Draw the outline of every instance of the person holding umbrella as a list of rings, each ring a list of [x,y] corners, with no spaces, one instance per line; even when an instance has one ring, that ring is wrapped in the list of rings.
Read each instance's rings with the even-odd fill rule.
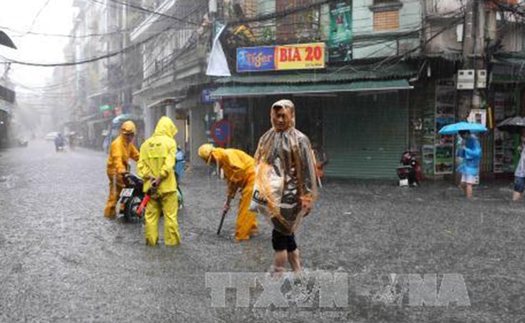
[[[472,198],[473,192],[473,185],[478,184],[479,173],[479,169],[482,153],[480,142],[474,134],[472,134],[467,130],[463,130],[458,132],[462,140],[460,148],[457,151],[457,156],[463,159],[457,169],[457,171],[462,174],[461,181],[461,186],[467,198]]]
[[[443,135],[450,134],[459,134],[462,140],[460,148],[456,151],[456,156],[461,158],[462,160],[456,171],[461,173],[461,186],[467,198],[472,198],[473,192],[473,185],[478,184],[479,171],[479,167],[482,155],[481,145],[477,137],[473,133],[485,132],[488,129],[482,124],[463,122],[447,125],[440,129],[438,133]]]

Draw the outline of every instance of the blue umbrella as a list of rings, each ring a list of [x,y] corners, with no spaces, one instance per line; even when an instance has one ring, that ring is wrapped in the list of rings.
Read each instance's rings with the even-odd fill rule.
[[[451,124],[445,126],[438,131],[438,133],[443,135],[452,134],[456,134],[460,131],[469,131],[473,133],[478,132],[486,132],[487,128],[481,124],[465,122],[461,122],[457,123]]]

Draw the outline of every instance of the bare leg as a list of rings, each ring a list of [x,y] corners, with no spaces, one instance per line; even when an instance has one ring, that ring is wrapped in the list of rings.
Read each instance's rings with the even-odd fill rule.
[[[467,182],[465,190],[466,194],[466,197],[470,199],[471,197],[472,199],[473,191],[473,185],[468,183]]]
[[[299,250],[297,249],[296,249],[292,252],[288,252],[288,261],[290,264],[294,273],[296,274],[300,274],[302,271],[302,267],[301,267]]]
[[[274,274],[278,275],[283,272],[285,271],[286,261],[287,263],[288,257],[288,253],[285,249],[281,251],[276,251],[274,257]]]
[[[521,198],[522,194],[522,193],[514,191],[513,194],[512,200],[514,201],[518,201]]]

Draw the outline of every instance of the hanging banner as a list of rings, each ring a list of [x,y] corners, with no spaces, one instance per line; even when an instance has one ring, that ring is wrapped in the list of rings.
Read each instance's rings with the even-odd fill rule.
[[[209,58],[206,74],[210,76],[231,76],[230,70],[227,61],[226,57],[221,44],[220,39],[221,33],[225,30],[226,26],[218,23],[215,27],[220,28],[215,37],[213,43]]]
[[[329,62],[347,62],[352,60],[353,55],[352,42],[353,38],[352,25],[352,0],[335,3],[330,4],[330,31],[328,44],[329,50]]]
[[[318,69],[325,68],[325,43],[308,43],[306,44],[296,44],[276,46],[272,46],[245,48],[237,48],[237,72],[269,71],[276,70]]]

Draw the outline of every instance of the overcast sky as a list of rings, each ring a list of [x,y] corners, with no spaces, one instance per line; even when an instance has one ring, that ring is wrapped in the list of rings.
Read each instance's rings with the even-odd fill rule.
[[[0,29],[7,33],[17,46],[18,50],[13,50],[0,45],[0,55],[20,61],[38,63],[56,63],[65,61],[63,50],[69,38],[34,35],[21,35],[29,31],[37,33],[60,34],[69,34],[72,28],[74,15],[74,10],[72,6],[72,0],[0,0]],[[50,79],[53,67],[40,68],[17,65],[13,64],[10,76],[15,82],[30,86],[42,85]]]

